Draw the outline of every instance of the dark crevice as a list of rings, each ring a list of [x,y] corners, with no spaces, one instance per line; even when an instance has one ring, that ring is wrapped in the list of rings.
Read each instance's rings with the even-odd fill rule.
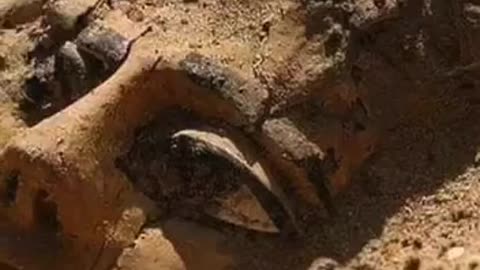
[[[61,224],[58,219],[57,207],[56,203],[52,201],[48,192],[44,190],[40,190],[35,197],[34,204],[34,212],[37,224],[42,231],[59,232],[61,229]]]
[[[20,101],[19,107],[22,113],[23,120],[25,121],[27,125],[32,126],[53,113],[50,106],[54,95],[51,90],[50,85],[46,82],[41,80],[37,77],[32,77],[25,82],[24,89],[24,98]]]
[[[356,86],[358,87],[362,80],[362,70],[360,66],[353,64],[351,70],[351,77],[355,85]]]
[[[328,185],[328,179],[325,174],[324,166],[323,162],[316,157],[308,157],[304,162],[304,166],[307,172],[308,178],[311,183],[315,186],[318,196],[322,201],[328,213],[331,217],[335,217],[338,214],[334,202],[332,194]]]
[[[16,200],[19,183],[20,175],[18,171],[13,171],[15,172],[12,172],[4,179],[5,183],[5,203],[8,207],[14,204]]]
[[[334,56],[338,51],[342,49],[342,42],[344,38],[343,34],[339,33],[332,33],[331,35],[325,43],[325,52],[328,57]]]

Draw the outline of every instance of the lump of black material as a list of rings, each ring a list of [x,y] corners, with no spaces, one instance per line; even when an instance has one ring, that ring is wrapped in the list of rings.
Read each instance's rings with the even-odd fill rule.
[[[128,52],[130,41],[118,33],[98,23],[92,23],[79,34],[75,41],[80,51],[91,55],[104,64],[107,70],[111,70],[117,68],[124,60]]]
[[[261,87],[261,85],[253,81],[248,81],[242,78],[233,71],[225,67],[218,65],[214,61],[196,53],[190,53],[180,64],[180,66],[192,82],[202,88],[211,91],[224,100],[231,103],[235,108],[245,119],[248,124],[252,124],[259,120],[263,115],[265,110],[265,104],[268,97],[267,91]]]

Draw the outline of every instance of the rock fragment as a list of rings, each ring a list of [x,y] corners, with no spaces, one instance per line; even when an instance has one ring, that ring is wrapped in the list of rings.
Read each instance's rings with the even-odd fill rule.
[[[325,154],[319,147],[308,139],[303,132],[299,130],[293,122],[287,118],[281,118],[277,119],[269,119],[263,124],[262,129],[263,134],[272,140],[273,145],[279,146],[279,151],[282,152],[282,156],[290,161],[300,164],[310,157],[316,157],[320,160],[324,158]]]
[[[81,51],[91,55],[101,62],[105,67],[106,70],[111,70],[117,68],[124,60],[128,52],[130,41],[115,31],[97,22],[94,22],[82,31],[80,33],[76,39],[75,43]]]
[[[323,151],[319,146],[306,137],[305,133],[293,122],[285,116],[284,118],[270,119],[264,122],[262,126],[262,139],[263,143],[266,147],[270,157],[278,162],[278,166],[295,182],[292,183],[298,193],[312,203],[316,204],[320,199],[328,211],[333,215],[335,211],[331,199],[332,191],[326,175],[327,153]]]
[[[133,270],[173,269],[184,269],[185,265],[180,255],[175,250],[175,246],[170,242],[161,229],[155,229],[145,229],[135,242],[134,247],[125,249],[118,259],[115,269],[122,270],[124,269]]]

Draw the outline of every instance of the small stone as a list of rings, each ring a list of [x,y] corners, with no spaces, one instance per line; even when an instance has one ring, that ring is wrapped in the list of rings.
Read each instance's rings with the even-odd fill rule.
[[[280,148],[278,152],[285,153],[288,160],[298,163],[301,163],[309,157],[318,157],[320,161],[327,155],[313,142],[299,129],[295,123],[286,117],[283,118],[271,119],[264,122],[262,126],[263,134],[276,145]]]
[[[315,259],[308,269],[309,270],[333,270],[338,269],[339,265],[336,261],[330,258],[326,258],[323,257]]]
[[[79,51],[89,54],[104,64],[105,70],[115,70],[124,60],[128,52],[130,41],[122,35],[111,29],[102,25],[100,22],[94,22],[86,28],[82,30],[75,41]]]
[[[449,260],[454,260],[459,258],[465,253],[465,249],[462,247],[454,247],[450,249],[446,252],[446,258]]]

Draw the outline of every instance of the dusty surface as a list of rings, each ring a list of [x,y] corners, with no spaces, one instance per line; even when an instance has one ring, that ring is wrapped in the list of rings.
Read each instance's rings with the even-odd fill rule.
[[[47,195],[18,199],[14,208],[11,200],[0,207],[0,215],[12,220],[1,225],[0,268],[23,265],[27,269],[49,269],[51,261],[59,269],[81,253],[76,269],[222,269],[228,267],[243,269],[307,269],[316,259],[317,269],[334,259],[341,269],[475,269],[479,267],[480,241],[480,160],[478,152],[480,144],[478,70],[478,29],[480,10],[477,1],[368,1],[298,1],[290,0],[248,1],[201,0],[197,1],[76,1],[63,13],[64,0],[45,2],[43,15],[25,24],[24,13],[7,12],[0,35],[0,149],[13,137],[7,149],[4,164],[29,168],[23,177],[35,179],[20,185],[20,194],[33,194],[46,188],[57,205],[54,211]],[[233,196],[245,172],[215,159],[184,159],[187,154],[172,163],[167,153],[169,131],[192,127],[187,121],[177,121],[178,113],[158,110],[169,103],[201,115],[202,121],[214,126],[227,124],[247,137],[267,161],[258,162],[258,166],[272,167],[295,208],[295,222],[302,229],[300,236],[260,234],[197,217],[199,208],[209,204],[210,216],[218,217],[216,196]],[[134,57],[118,75],[110,57],[117,63],[130,52],[130,45],[148,25],[151,29],[140,47],[172,65],[154,65],[152,59],[144,62]],[[75,37],[97,18],[121,35],[94,43],[105,47],[88,47],[88,42]],[[86,55],[84,64],[71,57],[58,73],[48,72],[49,60],[67,40]],[[326,192],[336,196],[323,199],[318,185],[310,179],[320,167],[327,175]],[[1,170],[0,193],[9,200],[13,176]],[[48,230],[29,236],[10,227],[39,227],[37,213]],[[252,192],[258,201],[252,207],[270,211],[259,192]],[[325,217],[322,207],[331,200],[337,215]],[[197,92],[196,83],[219,92],[218,96]],[[50,251],[39,257],[31,255],[38,245]],[[90,75],[85,87],[72,82]],[[75,103],[75,99],[94,88],[93,93]],[[157,94],[156,87],[169,89],[168,94]],[[259,222],[250,216],[239,223]],[[114,73],[112,81],[95,88]],[[167,167],[182,172],[173,177]],[[89,209],[84,216],[76,208]],[[223,207],[236,208],[223,200]],[[180,216],[197,224],[175,219]],[[121,44],[119,51],[109,43]],[[153,75],[141,68],[150,67]],[[158,209],[151,211],[152,200]],[[58,86],[67,81],[71,87]],[[226,178],[236,185],[224,184]],[[43,1],[31,1],[36,7]]]

